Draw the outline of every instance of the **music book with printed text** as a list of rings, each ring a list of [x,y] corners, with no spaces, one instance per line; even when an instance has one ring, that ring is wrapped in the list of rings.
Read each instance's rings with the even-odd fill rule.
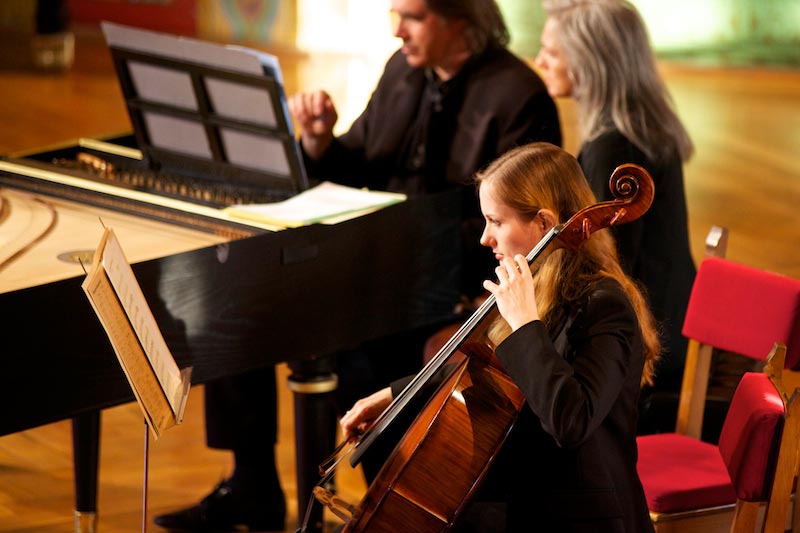
[[[282,227],[297,227],[317,223],[333,223],[363,215],[378,209],[407,200],[405,194],[354,188],[325,181],[284,201],[265,204],[248,204],[229,206],[225,211],[230,217],[243,218],[266,224],[270,224]]]

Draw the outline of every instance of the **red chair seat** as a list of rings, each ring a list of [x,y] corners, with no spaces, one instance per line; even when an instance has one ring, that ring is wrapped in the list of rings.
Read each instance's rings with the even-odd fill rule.
[[[649,509],[654,512],[669,513],[736,503],[736,495],[727,470],[717,446],[681,434],[658,434],[642,436],[637,438],[639,458],[637,468],[645,493]]]
[[[737,499],[744,501],[764,501],[769,499],[772,465],[776,464],[785,410],[782,398],[766,374],[748,372],[742,377],[728,411],[718,446],[676,433],[641,436],[637,438],[639,457],[637,467],[650,510],[659,513],[668,513],[706,508],[736,503]]]

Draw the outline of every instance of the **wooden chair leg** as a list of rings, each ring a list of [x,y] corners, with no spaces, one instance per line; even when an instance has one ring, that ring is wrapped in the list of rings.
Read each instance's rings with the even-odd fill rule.
[[[734,519],[731,528],[731,533],[754,533],[758,520],[759,506],[759,502],[753,502],[737,501],[736,507],[734,513]]]
[[[676,428],[677,433],[700,439],[707,393],[711,359],[713,348],[709,345],[701,344],[695,340],[690,340],[685,363],[685,367],[677,417]]]

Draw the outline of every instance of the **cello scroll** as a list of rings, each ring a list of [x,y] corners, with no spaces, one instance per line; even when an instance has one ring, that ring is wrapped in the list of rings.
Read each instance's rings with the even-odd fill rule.
[[[644,214],[650,208],[654,195],[654,185],[650,175],[643,167],[633,164],[624,164],[616,168],[609,179],[609,186],[615,200],[600,202],[579,211],[566,222],[559,231],[558,238],[566,246],[572,249],[577,249],[594,232],[604,228],[634,221]]]

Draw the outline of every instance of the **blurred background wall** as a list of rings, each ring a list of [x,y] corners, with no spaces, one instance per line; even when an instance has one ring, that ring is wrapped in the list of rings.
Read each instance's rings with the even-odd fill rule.
[[[661,57],[712,65],[757,65],[800,66],[800,2],[796,0],[669,0],[633,0],[646,22],[655,52]],[[544,20],[544,14],[539,2],[527,0],[498,0],[504,13],[513,38],[513,48],[523,55],[532,56],[539,50],[539,37]]]
[[[389,0],[64,0],[68,6],[72,28],[108,20],[156,30],[225,42],[239,42],[305,51],[386,55],[397,45],[391,34],[388,14]],[[800,67],[800,0],[633,0],[646,20],[655,50],[660,57],[708,65],[768,65]],[[534,0],[499,0],[512,35],[512,48],[523,56],[532,57],[539,50],[539,36],[544,19],[540,3]],[[36,0],[3,0],[0,4],[0,28],[3,32],[32,33]]]

